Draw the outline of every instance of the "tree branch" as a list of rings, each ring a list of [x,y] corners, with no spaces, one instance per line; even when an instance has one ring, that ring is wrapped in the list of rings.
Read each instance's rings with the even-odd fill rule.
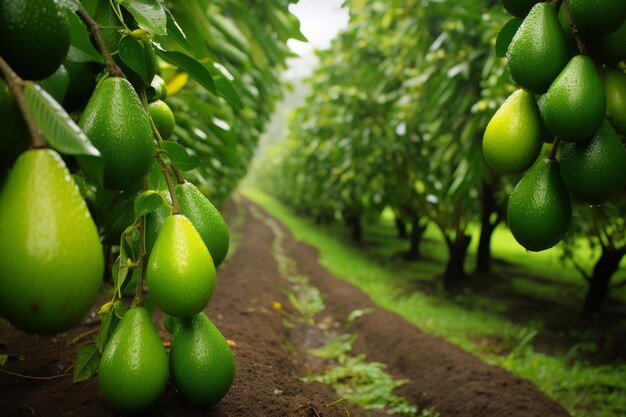
[[[571,29],[577,45],[578,50],[581,55],[587,55],[588,53],[586,47],[582,41],[581,37],[578,35],[579,31],[572,18],[570,9],[569,4],[569,0],[563,0],[563,4]]]
[[[107,72],[114,77],[124,77],[123,73],[115,61],[107,47],[100,25],[91,17],[83,6],[79,4],[78,13],[87,25],[94,38],[99,49],[106,63]]]
[[[31,148],[35,149],[44,148],[46,147],[46,143],[38,128],[26,103],[23,91],[24,82],[13,70],[4,59],[0,57],[0,72],[3,74],[20,110],[29,131],[31,138]]]

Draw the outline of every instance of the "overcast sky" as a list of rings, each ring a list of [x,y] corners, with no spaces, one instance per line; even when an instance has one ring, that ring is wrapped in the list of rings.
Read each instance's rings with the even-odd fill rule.
[[[313,49],[323,49],[329,46],[331,41],[339,30],[348,25],[348,10],[340,8],[344,0],[300,0],[297,4],[290,5],[290,11],[298,17],[301,23],[301,32],[309,39],[308,43],[292,40],[288,44],[291,49],[301,57],[289,61],[289,70],[283,75],[287,79],[302,78],[310,73],[316,64],[316,59],[313,54]]]

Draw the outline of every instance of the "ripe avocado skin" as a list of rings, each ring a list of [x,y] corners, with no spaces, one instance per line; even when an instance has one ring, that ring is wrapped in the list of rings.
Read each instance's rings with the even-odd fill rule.
[[[69,23],[63,12],[53,0],[0,0],[0,54],[20,77],[31,80],[41,80],[53,74],[61,64],[65,58],[69,49],[70,41]]]

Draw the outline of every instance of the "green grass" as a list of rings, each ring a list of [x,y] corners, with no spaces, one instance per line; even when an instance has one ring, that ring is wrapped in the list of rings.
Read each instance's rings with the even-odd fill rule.
[[[380,220],[376,219],[366,222],[365,233],[369,244],[362,248],[354,247],[345,237],[347,232],[340,226],[320,226],[298,216],[271,197],[255,189],[245,188],[242,193],[274,215],[290,229],[294,236],[318,249],[321,264],[334,275],[355,285],[369,295],[377,305],[400,315],[424,331],[441,336],[490,363],[499,365],[516,374],[531,380],[546,394],[563,404],[574,417],[612,417],[623,416],[626,409],[626,365],[612,366],[591,366],[578,359],[577,352],[587,347],[584,340],[578,345],[550,354],[538,351],[533,344],[534,336],[543,328],[543,322],[535,320],[514,322],[507,314],[509,300],[501,300],[467,291],[454,296],[445,295],[438,283],[446,257],[445,247],[435,227],[427,228],[421,251],[428,260],[409,264],[397,258],[396,254],[406,248],[406,243],[396,238],[392,217],[385,212]],[[510,264],[497,271],[511,277],[511,287],[506,288],[516,296],[529,296],[570,306],[573,300],[580,300],[585,289],[585,283],[575,269],[562,264],[557,249],[538,253],[527,253],[514,242],[506,228],[497,228],[493,238],[494,256]],[[590,266],[591,252],[579,254]],[[420,284],[430,286],[431,290],[422,292],[418,289]],[[473,256],[468,256],[468,269],[473,267]],[[470,255],[475,253],[476,247],[470,246]],[[529,276],[538,277],[542,280],[529,280]],[[621,270],[619,279],[623,279],[625,273]]]

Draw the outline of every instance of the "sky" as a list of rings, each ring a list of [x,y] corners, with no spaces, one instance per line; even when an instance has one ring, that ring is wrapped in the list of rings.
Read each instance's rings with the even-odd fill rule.
[[[307,90],[302,80],[311,74],[317,63],[317,59],[314,55],[313,50],[327,48],[339,31],[348,25],[348,9],[342,9],[343,0],[301,0],[296,4],[292,4],[289,9],[301,21],[301,30],[309,42],[302,42],[291,39],[287,45],[300,57],[288,60],[288,68],[282,75],[282,80],[292,82],[294,89],[284,91],[285,95],[282,102],[278,104],[275,112],[261,140],[256,152],[257,157],[263,153],[266,148],[283,139],[285,134],[287,115],[289,111],[303,103]]]
[[[306,43],[291,39],[287,45],[300,57],[289,60],[289,69],[284,75],[284,79],[291,80],[304,77],[310,74],[317,62],[313,53],[313,49],[323,49],[329,46],[331,41],[339,30],[347,26],[348,20],[348,10],[340,8],[344,0],[300,0],[299,2],[290,6],[290,11],[297,16],[301,23],[301,31],[310,42]]]

